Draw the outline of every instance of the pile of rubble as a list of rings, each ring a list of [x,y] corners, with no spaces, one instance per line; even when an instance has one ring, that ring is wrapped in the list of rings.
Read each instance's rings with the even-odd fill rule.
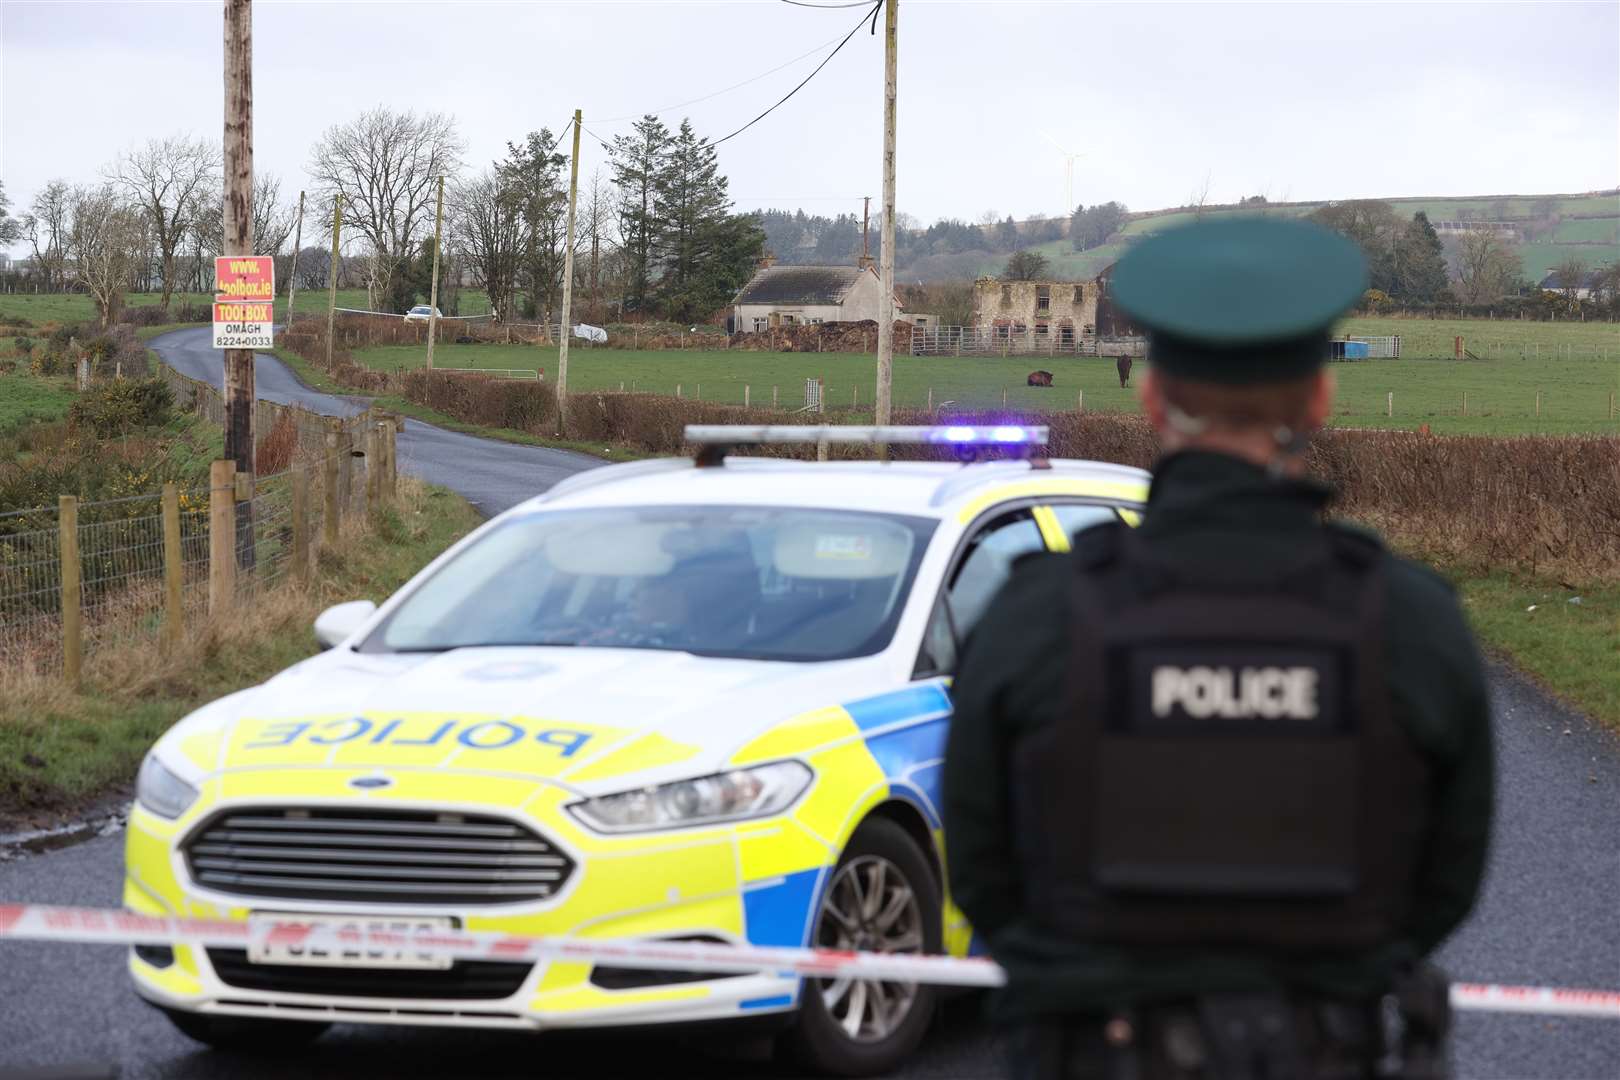
[[[732,334],[729,347],[762,351],[797,352],[875,353],[878,333],[878,323],[872,320],[782,326],[755,333],[741,332]],[[894,351],[897,355],[910,353],[911,324],[897,320],[894,324]]]

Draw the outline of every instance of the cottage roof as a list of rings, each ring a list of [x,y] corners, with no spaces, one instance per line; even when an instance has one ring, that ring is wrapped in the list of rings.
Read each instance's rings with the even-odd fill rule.
[[[733,304],[840,304],[865,270],[857,267],[829,266],[774,266],[760,269],[735,297]]]

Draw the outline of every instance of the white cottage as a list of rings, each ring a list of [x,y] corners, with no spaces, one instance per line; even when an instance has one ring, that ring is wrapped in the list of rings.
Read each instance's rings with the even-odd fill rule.
[[[882,296],[881,280],[872,267],[824,266],[786,266],[763,265],[733,300],[734,330],[742,332],[762,332],[775,326],[877,320]],[[896,319],[904,318],[896,301]]]

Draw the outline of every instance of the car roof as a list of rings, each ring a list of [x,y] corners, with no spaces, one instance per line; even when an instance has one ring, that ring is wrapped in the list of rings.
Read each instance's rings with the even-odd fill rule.
[[[928,517],[972,516],[984,507],[1009,499],[1055,497],[1091,497],[1126,503],[1144,503],[1150,474],[1138,468],[1090,461],[1053,459],[1049,468],[1034,468],[1026,461],[1000,460],[974,463],[845,461],[809,462],[790,459],[728,456],[721,467],[697,468],[689,458],[665,458],[601,467],[570,477],[513,511],[641,505],[778,505],[889,512]]]

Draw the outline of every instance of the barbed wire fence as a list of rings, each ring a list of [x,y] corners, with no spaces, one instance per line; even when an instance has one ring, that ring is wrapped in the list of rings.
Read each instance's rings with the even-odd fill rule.
[[[79,681],[86,658],[141,636],[176,644],[188,630],[288,581],[305,582],[321,547],[336,543],[343,533],[365,528],[372,510],[393,501],[396,483],[395,442],[400,420],[366,408],[349,417],[327,417],[302,408],[259,401],[259,463],[271,475],[236,477],[233,462],[215,462],[206,485],[166,484],[161,491],[88,503],[66,494],[55,505],[0,513],[0,671],[8,678],[43,676]],[[223,404],[219,389],[160,366],[180,405],[222,422]]]

